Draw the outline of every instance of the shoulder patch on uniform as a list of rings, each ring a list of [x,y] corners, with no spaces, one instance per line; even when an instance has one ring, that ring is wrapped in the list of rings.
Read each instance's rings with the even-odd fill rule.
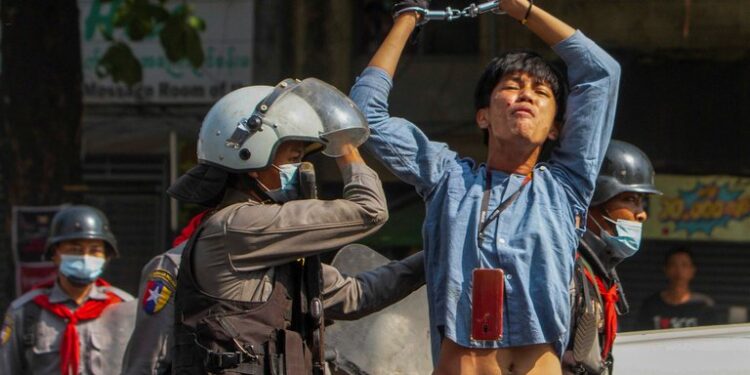
[[[146,284],[141,301],[142,306],[145,312],[152,315],[158,313],[166,306],[176,289],[176,282],[174,276],[163,269],[157,269],[151,273]]]
[[[5,316],[3,323],[2,328],[0,328],[0,346],[4,346],[8,342],[12,336],[13,325],[13,316],[11,312],[7,312]]]

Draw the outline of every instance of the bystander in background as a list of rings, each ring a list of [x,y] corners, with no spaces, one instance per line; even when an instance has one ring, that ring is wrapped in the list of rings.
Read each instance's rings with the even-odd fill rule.
[[[696,268],[691,251],[683,246],[671,250],[666,254],[664,264],[664,272],[669,282],[667,288],[647,298],[643,303],[640,310],[638,321],[639,328],[644,330],[653,329],[682,328],[716,324],[717,322],[713,299],[707,295],[691,291],[690,284],[696,273]]]

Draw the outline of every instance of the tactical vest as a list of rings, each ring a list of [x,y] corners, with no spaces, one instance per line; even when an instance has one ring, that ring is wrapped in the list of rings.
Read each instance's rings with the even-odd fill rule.
[[[610,276],[596,256],[595,252],[584,238],[579,245],[578,254],[574,265],[571,324],[571,335],[567,350],[571,351],[576,364],[571,368],[567,368],[571,373],[585,375],[598,375],[611,374],[614,360],[611,350],[605,352],[604,348],[611,346],[614,337],[608,337],[607,330],[613,324],[616,331],[617,319],[609,322],[605,317],[605,303],[596,281],[601,281],[606,288],[617,287],[618,299],[616,307],[617,315],[627,313],[628,305],[616,274],[613,270]]]
[[[266,302],[246,302],[223,299],[209,294],[202,290],[196,281],[192,267],[192,253],[201,231],[199,228],[187,243],[181,261],[175,300],[175,323],[174,327],[175,343],[173,361],[173,374],[203,374],[210,373],[233,374],[260,374],[297,375],[317,373],[320,366],[318,362],[313,367],[313,356],[311,350],[314,346],[313,332],[317,327],[309,316],[306,301],[304,275],[313,272],[320,278],[320,268],[303,270],[301,262],[294,262],[276,267],[273,291]]]

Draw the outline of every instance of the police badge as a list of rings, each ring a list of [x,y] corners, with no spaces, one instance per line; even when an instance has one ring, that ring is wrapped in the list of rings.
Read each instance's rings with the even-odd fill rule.
[[[169,273],[161,268],[152,272],[147,283],[141,300],[144,311],[149,314],[153,315],[161,311],[167,304],[176,288],[176,283],[174,277]]]
[[[7,313],[4,320],[2,327],[0,330],[0,346],[5,345],[10,339],[12,335],[13,322],[13,318],[11,314]]]

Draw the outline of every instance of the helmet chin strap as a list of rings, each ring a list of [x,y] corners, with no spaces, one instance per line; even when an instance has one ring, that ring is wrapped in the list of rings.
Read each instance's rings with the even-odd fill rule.
[[[252,193],[258,197],[261,201],[261,203],[274,202],[266,192],[270,190],[258,180],[245,174],[240,177],[240,184],[243,190],[248,191]]]

